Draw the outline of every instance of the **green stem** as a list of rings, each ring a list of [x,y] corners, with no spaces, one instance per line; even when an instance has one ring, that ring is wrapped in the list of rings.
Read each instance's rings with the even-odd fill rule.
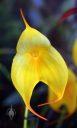
[[[56,127],[57,128],[61,128],[62,126],[62,124],[64,120],[66,113],[66,108],[64,106],[62,110],[64,110],[64,112],[62,112],[58,121],[58,123]]]
[[[27,118],[28,116],[28,110],[26,106],[24,117]],[[24,123],[23,128],[27,128],[27,119],[24,119]]]

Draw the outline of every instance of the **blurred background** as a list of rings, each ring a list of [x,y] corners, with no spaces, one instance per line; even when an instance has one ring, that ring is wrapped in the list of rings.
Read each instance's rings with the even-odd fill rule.
[[[25,0],[0,0],[0,128],[23,128],[23,125],[24,119],[28,119],[28,124],[27,128],[77,128],[77,112],[76,112],[70,117],[65,120],[63,120],[63,119],[65,115],[64,113],[60,113],[60,114],[53,111],[49,105],[39,108],[38,109],[37,104],[45,102],[47,98],[48,93],[47,89],[48,90],[47,86],[43,83],[42,82],[38,83],[35,88],[31,99],[31,105],[37,112],[42,114],[44,117],[48,118],[49,122],[46,122],[33,115],[33,114],[29,112],[28,118],[24,117],[24,115],[25,105],[21,97],[14,87],[10,77],[11,67],[12,61],[14,56],[16,52],[16,47],[17,43],[22,31],[25,29],[25,26],[20,15],[20,13],[19,9],[22,8],[23,11],[26,19],[30,25],[38,30],[42,33],[47,36],[51,43],[63,56],[67,64],[67,65],[71,67],[76,74],[77,70],[73,62],[72,57],[72,47],[77,35],[77,16],[76,14],[69,17],[60,25],[56,28],[55,27],[61,15],[67,10],[73,7],[77,7],[77,0]],[[9,113],[12,109],[14,116],[13,117],[9,117]]]

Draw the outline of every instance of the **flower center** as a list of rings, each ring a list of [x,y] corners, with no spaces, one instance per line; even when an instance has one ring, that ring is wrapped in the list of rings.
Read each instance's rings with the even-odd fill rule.
[[[37,50],[32,50],[30,53],[33,58],[36,59],[39,57],[39,51]]]
[[[36,52],[31,54],[33,55],[32,56],[36,58],[37,56],[38,58],[38,53]]]

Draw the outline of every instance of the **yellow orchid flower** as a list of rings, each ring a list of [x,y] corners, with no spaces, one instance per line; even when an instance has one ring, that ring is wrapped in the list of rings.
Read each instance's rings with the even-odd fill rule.
[[[59,53],[59,52],[55,50],[56,49],[52,47],[49,41],[45,36],[35,29],[29,26],[26,21],[22,12],[22,10],[21,9],[21,14],[26,26],[26,28],[22,33],[19,39],[17,46],[17,52],[13,60],[11,72],[11,77],[15,87],[18,91],[22,97],[27,107],[32,113],[41,118],[45,120],[48,120],[37,113],[32,109],[30,105],[30,101],[33,90],[37,83],[41,81],[47,84],[51,90],[56,96],[58,100],[62,97],[65,89],[68,77],[68,70],[66,65],[63,59]]]
[[[58,112],[60,107],[63,105],[65,105],[69,114],[71,114],[76,110],[77,106],[77,82],[76,77],[74,73],[71,69],[69,69],[68,74],[68,80],[65,90],[64,94],[61,100],[57,102],[52,104],[51,106],[53,109],[54,110]],[[49,93],[48,100],[50,101],[52,99],[52,95],[49,89]]]
[[[73,59],[76,66],[77,66],[77,38],[74,43],[73,49],[72,54],[73,52]]]

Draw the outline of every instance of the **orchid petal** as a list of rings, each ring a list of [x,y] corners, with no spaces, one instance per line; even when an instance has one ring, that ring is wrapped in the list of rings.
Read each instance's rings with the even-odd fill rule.
[[[54,97],[49,102],[42,104],[41,104],[37,106],[42,106],[48,104],[52,104],[50,103],[56,102],[61,99],[64,93],[67,82],[68,77],[67,68],[65,63],[61,56],[58,52],[57,50],[56,50],[51,46],[50,50],[48,51],[43,52],[43,56],[44,54],[43,58],[40,59],[41,62],[38,62],[42,64],[41,65],[39,68],[40,80],[48,85],[50,90],[51,90],[52,93],[54,93]]]
[[[76,66],[77,66],[77,38],[74,43],[72,54],[73,54],[73,60]]]
[[[43,117],[38,114],[32,109],[30,105],[30,101],[33,90],[35,86],[38,82],[38,77],[36,65],[33,61],[31,57],[30,56],[26,54],[25,57],[23,54],[22,56],[18,54],[14,57],[14,58],[12,66],[12,70],[11,74],[13,82],[17,90],[18,90],[22,97],[26,105],[31,112],[41,118],[45,120],[47,120],[47,119]]]

